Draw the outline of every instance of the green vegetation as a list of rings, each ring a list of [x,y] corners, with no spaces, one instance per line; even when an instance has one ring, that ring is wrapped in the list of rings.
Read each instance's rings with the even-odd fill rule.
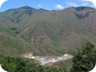
[[[29,7],[23,6],[25,7],[22,7],[14,9],[10,9],[6,11],[0,13],[0,53],[2,53],[10,56],[11,54],[15,53],[15,55],[32,52],[33,53],[36,55],[61,55],[65,53],[74,54],[72,53],[77,52],[77,48],[81,49],[86,42],[89,41],[93,43],[96,47],[96,21],[93,19],[91,18],[95,18],[96,13],[95,12],[96,10],[92,8],[87,7],[83,10],[78,12],[77,8],[72,7],[61,11],[50,11],[42,9],[36,9]],[[78,16],[76,14],[86,17],[82,18],[78,18]],[[91,12],[92,11],[95,13],[90,14]],[[81,9],[84,7],[80,7]],[[89,15],[87,16],[84,15]],[[86,9],[86,13],[85,11]],[[1,36],[2,35],[4,36]]]
[[[2,64],[3,68],[10,72],[70,72],[70,68],[71,70],[71,72],[85,72],[91,70],[96,62],[96,20],[94,20],[96,17],[96,9],[91,8],[87,7],[82,7],[76,8],[72,7],[61,11],[50,11],[42,9],[36,9],[29,7],[21,7],[21,8],[6,10],[8,11],[2,12],[0,14],[0,58],[0,63]],[[73,54],[75,55],[72,62],[72,60],[71,60],[64,62],[60,62],[53,65],[46,66],[42,66],[38,64],[33,60],[29,60],[19,57],[23,54],[30,53],[30,52],[34,54],[35,55],[61,55],[65,53]],[[83,8],[85,9],[78,11],[78,9],[82,9]],[[89,41],[91,43],[85,43]],[[94,46],[92,45],[93,43],[94,45]],[[76,49],[79,48],[78,50]]]
[[[27,59],[20,57],[10,57],[2,55],[0,55],[0,64],[2,64],[2,67],[9,72],[87,72],[91,70],[95,65],[96,61],[96,51],[94,47],[95,46],[90,43],[88,43],[84,46],[83,51],[81,50],[77,50],[79,51],[75,54],[74,58],[66,61],[58,62],[53,64],[51,63],[45,66],[38,65],[40,64],[35,61],[31,59]]]
[[[74,65],[73,63],[73,68],[71,72],[86,72],[91,71],[94,67],[96,63],[96,50],[94,50],[94,45],[92,45],[92,44],[88,42],[86,45],[85,47],[84,45],[83,51],[78,51],[78,53],[74,56],[73,61]]]
[[[10,36],[6,35],[8,36],[4,35],[0,35],[0,54],[6,55],[9,56],[14,56],[12,57],[16,56],[20,56],[22,54],[32,51],[31,46],[27,43],[25,43],[27,42],[22,39]]]
[[[24,59],[19,58],[7,57],[6,57],[2,55],[0,55],[0,64],[2,64],[2,67],[9,72],[67,72],[66,69],[67,68],[63,66],[62,68],[63,63],[64,65],[65,63],[62,62],[62,65],[59,65],[58,68],[55,64],[55,66],[42,66],[38,64],[33,60],[32,59],[30,60],[25,59],[23,58]],[[66,64],[66,65],[67,65],[68,64]]]

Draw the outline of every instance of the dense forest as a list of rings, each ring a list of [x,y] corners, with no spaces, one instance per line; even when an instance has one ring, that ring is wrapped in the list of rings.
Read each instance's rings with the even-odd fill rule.
[[[96,51],[94,47],[95,46],[90,43],[86,43],[86,44],[83,49],[84,50],[78,50],[78,51],[75,55],[73,59],[68,61],[56,63],[52,65],[47,66],[43,66],[39,65],[40,64],[35,62],[37,61],[32,60],[19,57],[15,58],[14,57],[10,57],[2,55],[0,55],[0,64],[2,64],[2,67],[9,72],[87,72],[91,70],[95,65],[96,61]]]

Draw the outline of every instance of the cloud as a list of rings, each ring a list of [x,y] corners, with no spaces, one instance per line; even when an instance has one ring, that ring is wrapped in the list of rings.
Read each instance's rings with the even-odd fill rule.
[[[42,8],[42,5],[40,4],[36,5],[40,8]]]
[[[4,2],[8,0],[0,0],[0,8]]]
[[[62,5],[58,4],[56,6],[57,9],[64,9],[64,7]]]
[[[74,2],[68,1],[66,1],[67,5],[75,7],[84,6],[89,6],[89,2],[88,4],[87,0],[79,0],[79,2],[73,1]]]
[[[82,5],[83,6],[88,6],[88,3],[87,2],[83,2]]]
[[[84,2],[91,2],[96,8],[96,0],[81,0]]]
[[[70,6],[77,7],[79,5],[74,2],[67,2],[69,1],[65,2]]]

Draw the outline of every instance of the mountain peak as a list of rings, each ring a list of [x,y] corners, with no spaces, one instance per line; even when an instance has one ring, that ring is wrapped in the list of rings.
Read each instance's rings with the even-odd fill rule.
[[[36,9],[29,6],[22,6],[24,7],[15,8],[7,10],[6,11],[6,12],[10,11],[19,10],[34,10]]]
[[[29,6],[24,6],[19,8],[20,9],[36,9]]]
[[[77,10],[75,11],[82,11],[86,9],[94,9],[94,8],[83,6],[78,7],[74,8]]]

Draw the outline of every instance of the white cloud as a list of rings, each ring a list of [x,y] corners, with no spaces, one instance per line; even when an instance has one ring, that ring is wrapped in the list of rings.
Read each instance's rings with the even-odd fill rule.
[[[88,6],[88,3],[87,2],[83,2],[82,5],[83,6]]]
[[[84,2],[91,2],[96,8],[96,0],[81,0]]]
[[[82,0],[81,1],[81,3],[72,2],[66,1],[66,3],[70,6],[76,7],[81,6],[87,6],[88,4],[88,3]]]
[[[79,5],[74,2],[67,2],[69,1],[65,2],[70,6],[77,7]]]
[[[40,8],[42,8],[42,5],[40,4],[36,5]]]
[[[64,9],[64,7],[62,5],[58,4],[56,6],[57,9]]]

